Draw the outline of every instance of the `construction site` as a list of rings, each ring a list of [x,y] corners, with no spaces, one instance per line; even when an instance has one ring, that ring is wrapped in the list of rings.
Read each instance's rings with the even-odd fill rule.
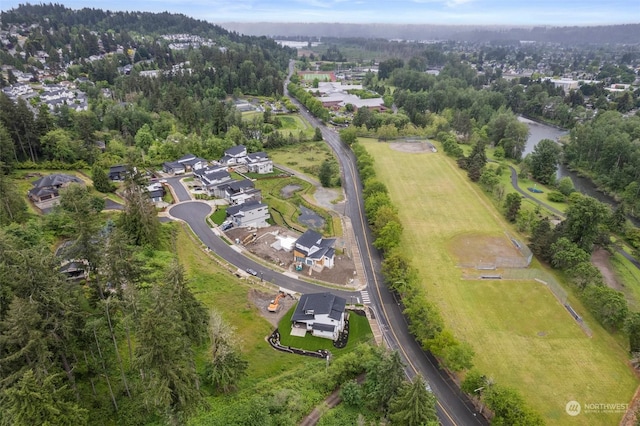
[[[298,302],[293,296],[280,291],[267,292],[267,291],[253,288],[249,291],[248,296],[249,300],[257,307],[261,315],[276,329],[281,318]]]
[[[279,226],[271,226],[267,228],[254,229],[244,228],[233,228],[225,232],[228,239],[233,243],[245,249],[254,255],[269,263],[301,276],[306,276],[310,278],[334,284],[345,285],[352,285],[358,278],[355,273],[355,265],[351,256],[350,250],[343,238],[339,237],[336,241],[336,254],[333,268],[324,268],[320,271],[312,270],[307,266],[294,261],[292,247],[300,234]]]

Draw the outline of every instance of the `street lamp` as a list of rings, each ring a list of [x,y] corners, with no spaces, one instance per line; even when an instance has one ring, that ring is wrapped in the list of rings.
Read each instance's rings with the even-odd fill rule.
[[[483,386],[473,390],[473,392],[478,394],[478,399],[480,403],[480,406],[479,413],[482,415],[484,407],[484,404],[481,398],[480,392],[485,389],[485,386]]]
[[[403,289],[401,293],[401,298],[403,298],[405,297],[406,289],[406,282],[403,280],[399,281],[394,282],[394,284],[401,284],[403,285]]]

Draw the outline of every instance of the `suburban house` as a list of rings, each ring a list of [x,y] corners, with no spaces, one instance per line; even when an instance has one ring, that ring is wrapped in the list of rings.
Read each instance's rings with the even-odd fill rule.
[[[186,155],[177,160],[177,162],[185,166],[186,171],[200,169],[207,166],[208,162],[207,160],[198,157],[192,154],[186,154]]]
[[[230,148],[225,151],[223,156],[219,162],[225,165],[230,166],[245,163],[239,160],[245,159],[247,155],[247,151],[246,146],[242,145],[237,145]]]
[[[127,172],[127,167],[123,165],[116,165],[110,167],[108,175],[108,178],[113,181],[122,181],[125,179]]]
[[[301,296],[294,313],[291,318],[292,324],[292,335],[300,335],[299,331],[304,330],[304,334],[309,331],[314,336],[337,340],[340,333],[344,330],[345,324],[345,313],[346,299],[327,292],[321,293],[305,294]]]
[[[52,174],[43,177],[33,182],[33,188],[28,191],[28,197],[37,205],[45,202],[49,202],[60,197],[59,190],[68,186],[73,183],[84,185],[82,180],[75,176],[64,174]]]
[[[264,174],[273,172],[273,161],[269,159],[267,154],[264,152],[259,152],[248,154],[245,145],[237,145],[226,150],[223,157],[221,158],[220,163],[227,166],[236,168],[241,167],[238,170],[255,173]]]
[[[184,164],[177,162],[179,161],[175,161],[173,162],[167,162],[163,163],[163,171],[170,174],[174,175],[178,175],[183,174],[186,172],[186,168]]]
[[[209,166],[194,171],[194,175],[199,179],[204,189],[208,195],[217,197],[218,198],[224,198],[227,194],[223,185],[230,183],[232,179],[225,166]]]
[[[163,163],[163,172],[175,175],[184,174],[185,172],[193,170],[193,171],[198,170],[207,166],[208,162],[207,160],[198,157],[192,154],[187,154],[175,161]]]
[[[66,240],[58,246],[55,252],[55,256],[60,259],[60,266],[58,271],[65,276],[66,280],[71,281],[77,281],[85,279],[88,277],[89,265],[87,259],[78,259],[74,258],[77,253],[74,249],[75,241],[73,240]]]
[[[255,188],[255,184],[249,179],[243,179],[245,180],[233,181],[223,185],[219,188],[224,192],[224,198],[231,204],[242,204],[250,200],[254,200],[261,201],[261,191]]]
[[[333,247],[335,243],[335,239],[325,239],[318,233],[312,230],[308,230],[297,239],[293,250],[294,260],[297,263],[302,263],[311,267],[319,271],[325,267],[330,268],[334,267],[335,251]]]
[[[256,152],[256,153],[247,154],[246,161],[248,172],[262,174],[273,173],[273,161],[269,159],[267,154],[264,152]]]
[[[241,204],[228,207],[226,211],[228,217],[235,227],[249,227],[260,228],[269,226],[266,220],[270,218],[270,216],[267,205],[258,201],[252,200]]]
[[[165,194],[165,189],[161,183],[156,182],[151,184],[147,186],[147,190],[150,200],[155,204],[163,203],[163,198]]]

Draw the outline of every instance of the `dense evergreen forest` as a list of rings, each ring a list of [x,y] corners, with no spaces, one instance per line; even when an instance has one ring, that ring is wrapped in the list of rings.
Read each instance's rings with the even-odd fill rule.
[[[118,155],[123,158],[125,146],[131,146],[138,131],[146,125],[156,142],[164,142],[171,132],[173,140],[182,140],[186,134],[197,133],[193,147],[176,147],[171,144],[159,144],[150,159],[157,162],[170,159],[190,148],[199,155],[219,156],[226,145],[222,140],[232,126],[243,127],[233,143],[243,142],[251,135],[258,135],[266,141],[269,131],[260,132],[241,124],[232,102],[225,99],[230,95],[279,96],[282,92],[284,73],[293,52],[266,38],[244,37],[229,33],[219,27],[179,15],[160,14],[156,19],[154,14],[112,13],[88,8],[75,12],[58,5],[27,6],[3,13],[2,21],[5,28],[21,20],[28,26],[37,25],[36,29],[29,30],[23,48],[24,59],[17,68],[24,71],[44,65],[32,57],[40,50],[48,52],[47,65],[53,68],[65,67],[70,78],[87,77],[92,83],[81,85],[88,95],[91,109],[77,113],[63,105],[56,115],[43,108],[37,110],[23,101],[11,102],[4,94],[0,94],[1,112],[0,120],[13,141],[13,148],[6,142],[0,154],[0,159],[7,165],[22,161],[57,160],[71,162],[82,160],[92,165],[97,156],[94,142],[99,139],[115,147],[120,143],[124,145]],[[170,50],[169,41],[159,38],[169,30],[183,31],[204,37],[213,37],[213,45],[183,50]],[[160,70],[156,78],[140,76],[142,70]],[[130,75],[123,75],[124,66],[132,66]],[[63,138],[70,149],[62,149],[59,137]],[[98,60],[89,61],[87,56],[102,54]],[[141,143],[147,152],[151,144],[149,140]],[[144,28],[153,28],[153,32],[142,34]],[[101,32],[95,29],[109,28]]]

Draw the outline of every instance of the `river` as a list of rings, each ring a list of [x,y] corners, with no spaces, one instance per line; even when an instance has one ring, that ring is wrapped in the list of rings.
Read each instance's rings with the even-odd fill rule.
[[[567,135],[568,131],[559,129],[555,127],[532,121],[523,117],[519,117],[518,120],[528,125],[530,132],[524,151],[523,156],[533,152],[534,148],[539,141],[543,139],[550,139],[556,141],[561,137]],[[590,196],[604,203],[614,206],[618,204],[614,198],[597,190],[597,188],[590,179],[582,177],[568,169],[566,165],[562,164],[558,167],[557,175],[557,179],[567,176],[571,178],[576,189],[583,194]],[[628,217],[636,226],[640,226],[640,219]]]

